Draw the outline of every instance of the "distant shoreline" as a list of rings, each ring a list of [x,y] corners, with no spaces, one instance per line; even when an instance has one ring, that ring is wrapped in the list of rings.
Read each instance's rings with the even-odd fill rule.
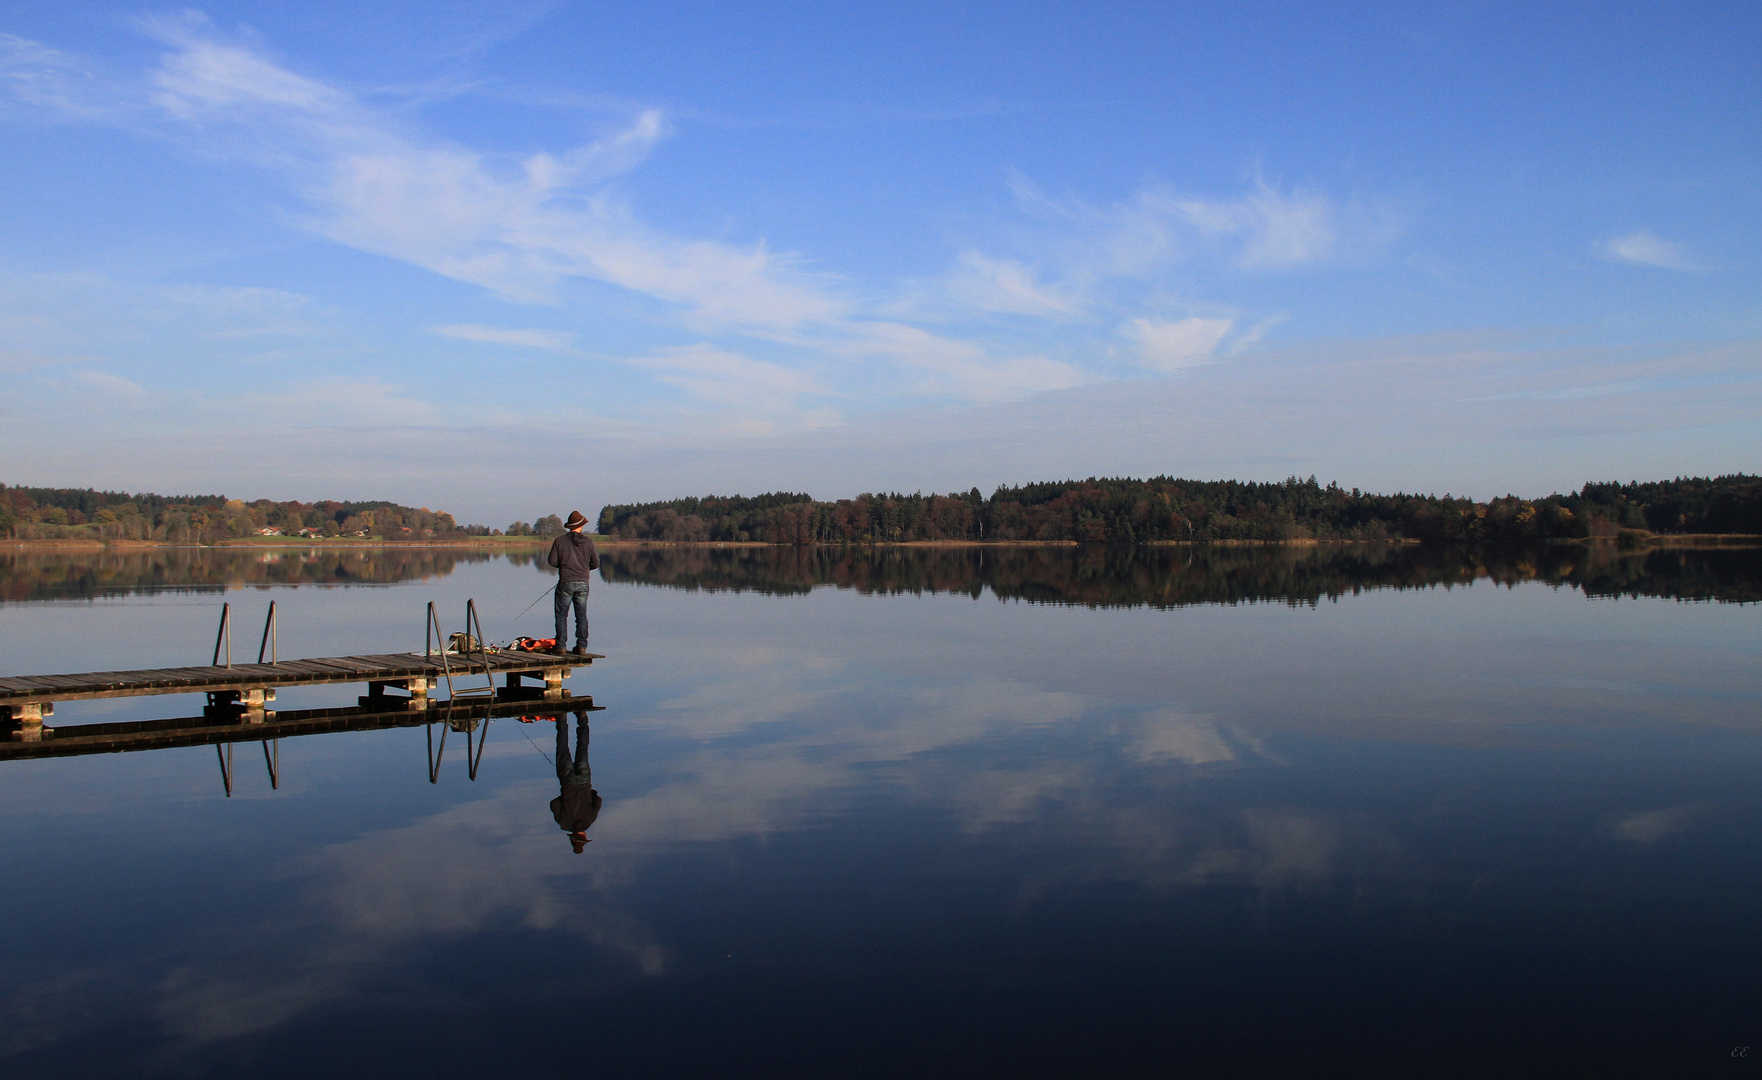
[[[538,550],[547,547],[552,538],[516,537],[473,538],[463,540],[393,541],[344,538],[307,539],[251,537],[222,540],[210,545],[139,540],[55,539],[0,540],[0,551],[144,551],[170,549],[293,551],[442,549],[447,550]],[[759,541],[692,541],[618,540],[595,535],[591,538],[599,548],[621,549],[814,548],[1077,548],[1084,545],[1072,540],[930,540],[781,544]],[[1227,547],[1404,546],[1424,543],[1416,538],[1354,539],[1295,538],[1280,540],[1153,540],[1134,545],[1148,547]],[[1737,547],[1762,545],[1762,534],[1646,534],[1628,542],[1637,548],[1684,547]],[[1537,541],[1551,545],[1619,546],[1622,540],[1614,535]]]

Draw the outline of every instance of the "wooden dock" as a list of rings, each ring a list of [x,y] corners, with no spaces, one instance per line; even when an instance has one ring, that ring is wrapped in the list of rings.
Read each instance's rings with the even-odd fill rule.
[[[366,683],[369,698],[410,708],[427,708],[430,696],[445,683],[450,699],[493,694],[498,676],[509,690],[519,689],[526,678],[543,682],[542,698],[562,698],[562,683],[575,667],[589,665],[602,654],[563,654],[508,651],[474,651],[464,654],[431,651],[334,657],[242,664],[28,676],[0,677],[0,702],[17,726],[12,739],[32,742],[41,737],[43,718],[52,714],[55,702],[168,694],[207,693],[214,705],[230,705],[252,718],[262,714],[278,688],[356,683]],[[386,694],[387,689],[403,690],[405,695]]]
[[[231,604],[222,604],[212,663],[205,666],[0,677],[0,717],[12,720],[11,742],[38,743],[54,731],[43,724],[58,702],[109,698],[200,693],[209,695],[208,718],[259,725],[277,715],[266,708],[280,688],[357,683],[368,684],[359,706],[369,712],[431,709],[431,696],[445,682],[448,697],[439,706],[457,706],[464,700],[493,706],[501,699],[560,701],[567,696],[561,685],[575,667],[590,665],[603,654],[532,652],[490,646],[472,600],[467,600],[464,632],[444,634],[434,602],[427,604],[424,621],[425,651],[282,660],[276,656],[277,603],[269,603],[256,663],[232,663]],[[542,682],[543,689],[523,687],[526,678]],[[504,679],[505,691],[497,692],[496,678]]]

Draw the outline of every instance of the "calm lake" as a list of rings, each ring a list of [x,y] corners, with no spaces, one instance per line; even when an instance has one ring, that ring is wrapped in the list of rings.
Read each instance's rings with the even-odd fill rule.
[[[1693,1075],[1756,1070],[1762,1040],[1762,551],[1444,550],[1351,546],[1247,549],[631,549],[608,551],[589,606],[598,661],[566,684],[592,702],[590,771],[604,804],[580,855],[554,821],[556,724],[499,718],[486,726],[474,780],[458,733],[430,777],[436,729],[351,730],[235,746],[230,796],[215,746],[0,761],[0,1075],[25,1076],[493,1076],[605,1070],[610,1076],[1337,1075]],[[207,663],[222,603],[232,604],[235,656],[253,660],[268,602],[277,601],[282,658],[419,650],[429,600],[453,631],[474,597],[492,639],[550,635],[548,576],[535,557],[424,550],[165,550],[146,553],[0,554],[0,676]],[[200,715],[204,699],[189,695],[58,704],[51,727]],[[276,709],[353,706],[362,686],[282,690]]]

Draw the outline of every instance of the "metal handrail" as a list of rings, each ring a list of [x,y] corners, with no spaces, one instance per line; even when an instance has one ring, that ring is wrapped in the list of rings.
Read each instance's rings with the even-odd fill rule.
[[[478,658],[482,664],[487,686],[480,688],[474,687],[462,688],[455,693],[449,683],[449,696],[468,696],[487,695],[493,698],[495,693],[494,674],[489,661],[485,636],[480,617],[476,612],[474,599],[468,599],[467,603],[465,627],[466,648],[462,650],[462,654],[469,662],[470,656],[470,642],[476,640]]]
[[[432,732],[433,722],[425,725],[428,753],[429,783],[438,784],[440,761],[444,754],[445,745],[447,734],[451,727],[450,723],[443,723],[443,730],[440,745],[440,756],[436,756]]]
[[[433,736],[434,720],[424,725],[428,757],[429,783],[437,785],[448,735],[452,730],[463,730],[467,740],[466,753],[468,780],[477,780],[487,743],[487,736],[490,723],[489,708],[485,706],[480,729],[478,719],[466,714],[462,721],[455,719],[455,705],[449,700],[441,719],[442,735],[437,749]]]
[[[277,604],[272,600],[269,606],[257,663],[263,664],[266,650],[272,665],[277,662],[278,647]]]
[[[230,603],[224,603],[211,666],[218,666],[222,654],[223,642],[226,660],[225,666],[230,669],[232,665],[230,634]]]
[[[476,755],[472,756],[471,730],[467,728],[467,744],[468,778],[472,781],[476,780],[487,742],[487,736],[491,721],[486,707],[481,730],[478,734]]]
[[[449,699],[454,696],[454,690],[449,663],[446,656],[445,639],[438,622],[438,616],[434,601],[429,601],[427,608],[427,621],[425,625],[425,659],[434,655],[433,642],[438,641],[441,646],[439,653],[448,687]],[[433,639],[428,635],[432,629]]]

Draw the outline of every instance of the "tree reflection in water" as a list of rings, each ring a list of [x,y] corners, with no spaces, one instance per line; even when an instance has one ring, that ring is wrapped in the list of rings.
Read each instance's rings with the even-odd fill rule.
[[[829,586],[870,594],[951,593],[1093,607],[1177,607],[1195,604],[1270,602],[1309,605],[1369,590],[1450,587],[1483,580],[1509,585],[1533,580],[1576,589],[1591,597],[1642,596],[1744,603],[1762,600],[1762,547],[1668,547],[1628,552],[1608,544],[1455,547],[1408,544],[1318,544],[1314,545],[1079,547],[951,546],[859,547],[608,545],[601,555],[605,580],[692,590],[794,594]],[[543,552],[390,546],[334,549],[168,548],[59,552],[14,551],[0,554],[0,602],[89,598],[130,593],[220,591],[229,586],[384,584],[449,576],[462,565],[504,560],[537,567]]]
[[[66,551],[15,551],[0,553],[0,602],[94,598],[99,596],[153,592],[216,592],[238,584],[263,586],[381,584],[448,576],[461,564],[485,563],[502,557],[502,553],[472,549],[386,546],[317,549],[219,548],[176,547]]]
[[[1339,544],[1333,545],[1073,547],[608,547],[602,554],[602,574],[608,580],[693,590],[791,594],[829,585],[874,594],[953,593],[1092,607],[1156,607],[1264,602],[1310,605],[1369,590],[1453,587],[1484,579],[1508,586],[1532,580],[1577,589],[1592,597],[1643,596],[1742,603],[1762,600],[1762,547],[1667,548],[1632,553],[1607,545],[1444,547],[1408,544]]]

